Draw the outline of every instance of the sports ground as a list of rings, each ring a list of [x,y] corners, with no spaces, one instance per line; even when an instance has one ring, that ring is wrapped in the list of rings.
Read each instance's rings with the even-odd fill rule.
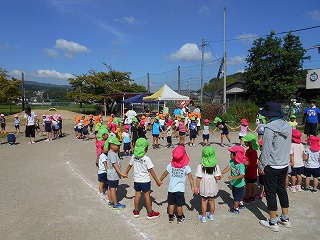
[[[187,180],[185,197],[187,205],[183,208],[187,220],[180,224],[168,222],[166,201],[169,176],[165,179],[162,186],[158,187],[152,182],[152,193],[153,209],[162,213],[159,218],[150,220],[146,219],[146,212],[142,200],[140,217],[135,219],[132,213],[134,192],[133,185],[133,170],[127,179],[121,179],[118,191],[118,199],[128,206],[122,210],[113,210],[107,207],[107,202],[100,199],[98,195],[97,169],[95,165],[95,147],[94,140],[84,141],[75,139],[73,132],[73,115],[63,112],[65,137],[49,142],[45,142],[45,137],[41,135],[36,136],[36,144],[29,144],[22,134],[18,136],[16,145],[10,146],[2,137],[0,147],[1,155],[0,178],[1,182],[0,197],[0,239],[173,239],[319,239],[320,233],[319,223],[320,223],[319,193],[306,192],[288,193],[290,201],[289,216],[293,228],[285,228],[280,225],[280,232],[276,233],[259,225],[259,220],[268,217],[265,199],[247,205],[247,210],[241,211],[239,215],[232,214],[227,211],[233,202],[227,178],[228,174],[219,182],[219,194],[215,201],[216,205],[215,220],[202,223],[198,219],[201,203],[199,195],[193,195]],[[165,149],[166,140],[160,140],[161,147],[158,151],[150,148],[147,154],[152,160],[159,178],[171,160],[171,149]],[[219,146],[220,134],[216,132],[210,135],[211,146],[215,147],[218,163],[222,170],[229,162],[229,153],[226,147]],[[200,162],[202,146],[198,145],[194,147],[186,147],[187,152],[191,159],[190,164],[193,174]],[[233,143],[238,143],[238,132],[231,132],[230,136]],[[123,157],[122,164],[122,170],[126,169],[130,157]],[[8,131],[13,130],[8,121]],[[173,140],[174,145],[179,141]],[[42,112],[36,112],[39,116]]]

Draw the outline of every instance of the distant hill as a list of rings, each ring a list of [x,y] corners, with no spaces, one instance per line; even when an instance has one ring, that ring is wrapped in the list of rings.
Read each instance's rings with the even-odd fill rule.
[[[34,81],[25,81],[24,83],[26,90],[45,90],[51,88],[61,88],[65,89],[70,88],[72,87],[69,85],[59,85],[48,83],[42,83]]]

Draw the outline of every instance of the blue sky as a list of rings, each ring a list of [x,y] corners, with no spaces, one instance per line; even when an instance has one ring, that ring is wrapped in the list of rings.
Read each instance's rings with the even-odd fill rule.
[[[277,0],[260,1],[252,0],[244,1],[202,0],[197,1],[187,0],[42,0],[2,0],[0,19],[1,24],[0,39],[0,66],[8,71],[10,75],[19,78],[23,70],[26,79],[41,82],[50,82],[56,84],[68,84],[66,78],[87,73],[89,70],[108,71],[102,63],[106,63],[118,71],[127,71],[132,73],[131,77],[139,84],[146,86],[148,72],[150,74],[151,90],[155,91],[165,83],[177,90],[177,67],[181,66],[182,89],[196,89],[200,88],[201,64],[201,42],[202,36],[208,44],[205,48],[204,82],[208,82],[211,78],[216,76],[223,53],[223,24],[224,6],[227,10],[227,75],[244,70],[246,57],[255,37],[264,36],[274,29],[277,33],[318,26],[320,25],[320,0]],[[320,44],[320,27],[308,30],[296,32],[305,48]],[[304,64],[304,68],[320,68],[320,55],[316,49],[310,49],[307,53],[312,58]]]

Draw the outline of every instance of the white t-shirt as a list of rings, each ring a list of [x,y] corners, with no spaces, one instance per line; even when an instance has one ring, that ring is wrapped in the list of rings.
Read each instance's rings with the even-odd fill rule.
[[[107,173],[107,170],[105,169],[104,162],[107,162],[107,158],[106,154],[102,153],[101,155],[100,153],[98,167],[99,167],[98,172],[98,174]]]
[[[27,119],[27,126],[30,126],[35,125],[35,120],[34,119],[35,113],[33,112],[32,111],[30,116],[29,116],[26,114],[24,114],[24,118]]]
[[[208,174],[203,172],[202,170],[202,166],[203,165],[199,164],[195,173],[195,176],[201,178],[199,189],[199,194],[204,197],[213,197],[217,195],[219,189],[217,179],[216,181],[215,176],[221,176],[221,172],[219,167],[220,166],[216,165],[216,171],[212,174]]]
[[[296,168],[302,167],[304,166],[303,157],[304,151],[304,147],[302,143],[298,144],[296,143],[292,143],[291,146],[290,154],[293,154],[294,158],[294,163],[293,167]]]
[[[129,163],[129,165],[133,166],[134,170],[134,182],[144,183],[146,182],[150,182],[151,180],[150,176],[149,169],[153,168],[154,166],[150,158],[147,156],[146,155],[141,158],[137,158],[133,155]]]
[[[126,113],[127,120],[126,118],[127,122],[127,124],[131,124],[132,122],[132,120],[136,115],[137,117],[137,113],[133,110],[128,110]]]
[[[159,122],[160,125],[163,126],[165,125],[165,119],[160,119]]]

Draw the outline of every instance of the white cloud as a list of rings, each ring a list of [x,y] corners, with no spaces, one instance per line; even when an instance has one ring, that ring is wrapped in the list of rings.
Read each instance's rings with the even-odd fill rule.
[[[207,6],[201,6],[199,10],[198,9],[198,14],[201,14],[206,13],[210,11],[210,8]]]
[[[120,31],[109,25],[101,22],[99,22],[98,25],[103,29],[110,33],[116,37],[121,41],[124,41],[125,39],[125,34],[124,34]]]
[[[227,60],[227,64],[233,65],[244,64],[246,62],[245,59],[247,57],[243,56],[234,56],[236,57],[228,58]]]
[[[90,51],[87,47],[83,46],[78,43],[69,41],[62,39],[57,39],[56,41],[55,48],[57,49],[61,49],[66,57],[71,58],[77,53],[89,52]]]
[[[239,70],[238,69],[237,73],[244,73],[246,71],[243,69]]]
[[[136,25],[140,23],[140,21],[134,17],[132,16],[124,16],[126,17],[122,17],[121,19],[116,19],[113,21],[117,22],[124,23],[131,25],[135,25],[134,24]]]
[[[244,32],[244,33],[237,36],[236,35],[236,39],[241,40],[243,43],[250,44],[256,39],[258,38],[258,35],[257,34],[247,33]]]
[[[64,79],[72,78],[76,77],[72,74],[68,73],[61,73],[55,70],[36,70],[36,71],[33,75],[36,77],[51,78],[55,78]]]
[[[171,54],[169,58],[174,61],[182,60],[191,61],[197,61],[201,60],[201,51],[195,43],[186,43],[175,53]],[[204,53],[204,59],[211,59],[211,52],[206,52],[208,53]]]
[[[315,10],[311,12],[308,12],[308,15],[311,16],[312,19],[316,21],[320,21],[320,10]]]
[[[44,49],[44,52],[49,56],[53,58],[58,58],[59,53],[58,52],[57,50],[51,49]]]
[[[11,76],[13,76],[17,78],[17,77],[21,77],[23,72],[20,70],[12,70],[14,71],[10,71],[8,74]]]

